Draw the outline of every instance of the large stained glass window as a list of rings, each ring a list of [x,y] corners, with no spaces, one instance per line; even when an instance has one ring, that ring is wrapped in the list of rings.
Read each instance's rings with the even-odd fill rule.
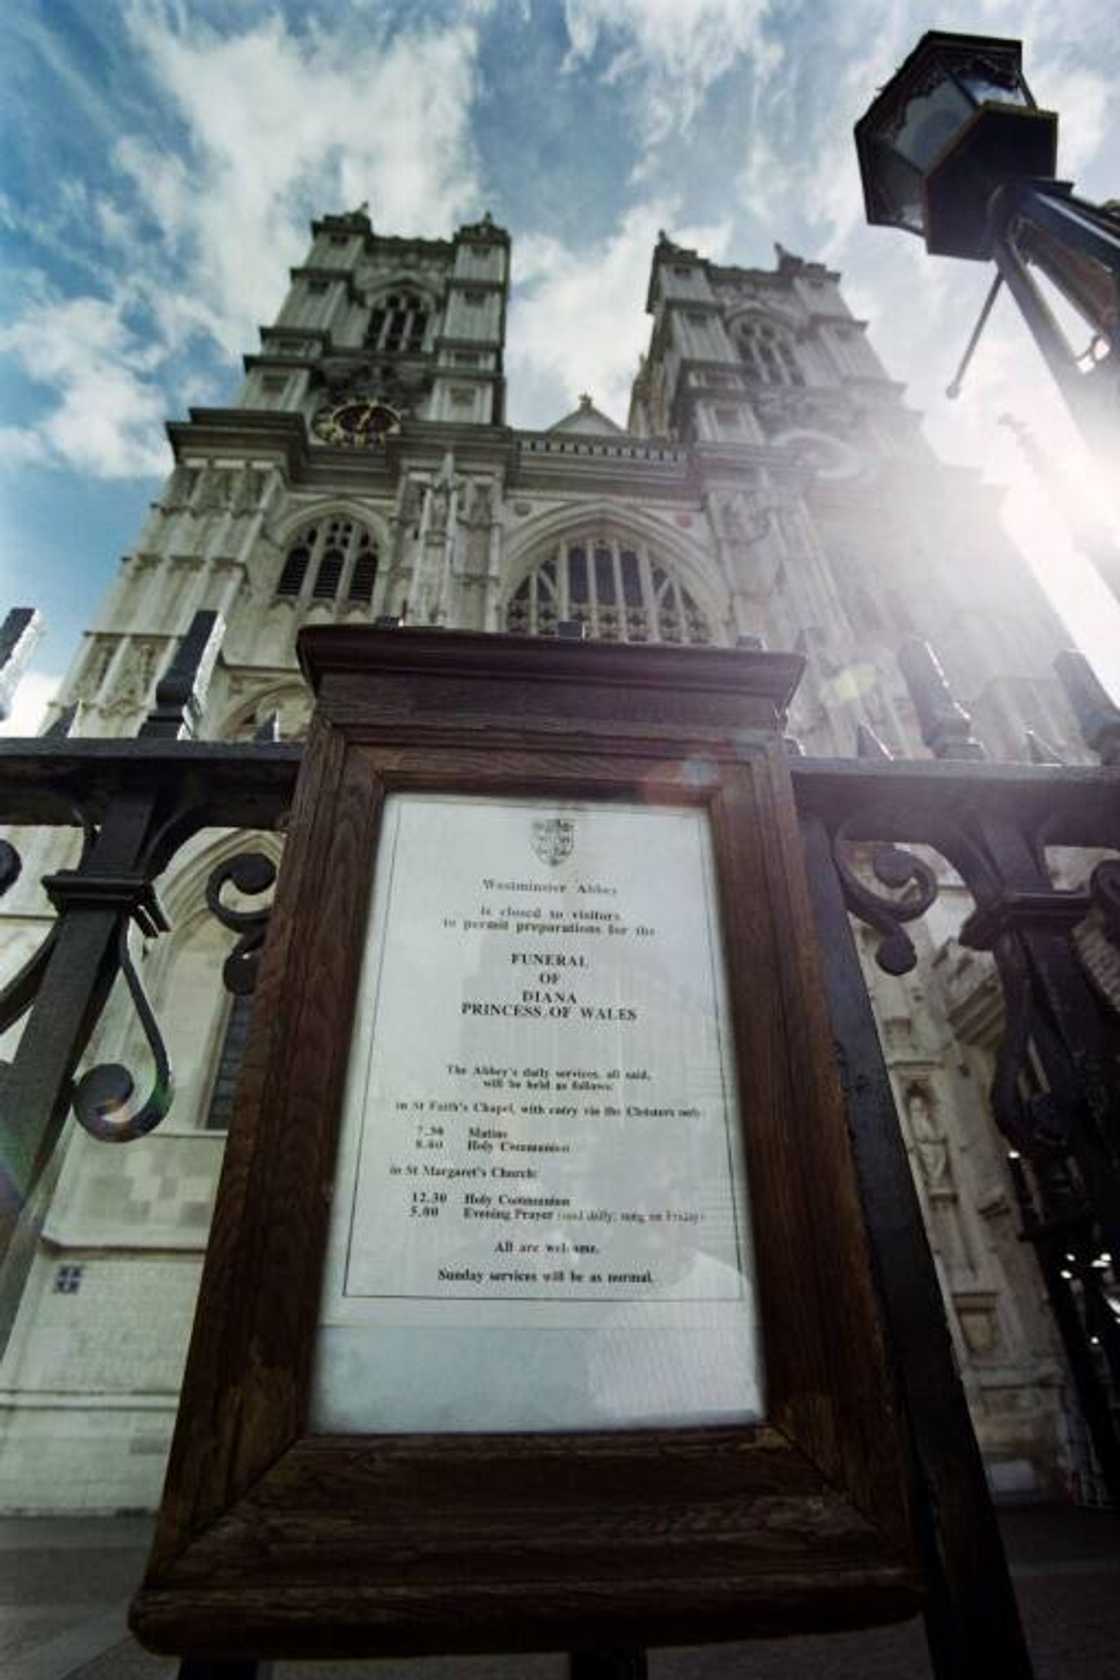
[[[740,324],[736,333],[741,359],[751,374],[761,382],[778,385],[804,386],[805,380],[794,349],[786,332],[774,323],[757,319],[750,319]]]
[[[583,624],[584,634],[594,639],[633,643],[660,643],[708,644],[716,638],[707,615],[665,562],[643,544],[608,536],[564,540],[536,565],[515,591],[506,607],[506,631],[523,634],[555,635],[561,621]]]
[[[386,353],[398,352],[416,354],[423,350],[428,321],[427,309],[424,300],[417,294],[404,289],[382,297],[372,308],[365,341],[367,347]]]
[[[299,532],[288,549],[276,587],[276,596],[325,602],[340,599],[349,604],[367,605],[371,602],[376,577],[378,554],[372,533],[358,522],[338,514],[313,521]]]

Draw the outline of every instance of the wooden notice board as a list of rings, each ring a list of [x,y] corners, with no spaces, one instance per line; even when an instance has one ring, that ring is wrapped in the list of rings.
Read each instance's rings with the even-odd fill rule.
[[[801,661],[754,651],[631,647],[444,632],[314,629],[299,640],[317,703],[298,786],[216,1207],[158,1530],[131,1624],[146,1646],[173,1653],[338,1656],[687,1642],[869,1624],[913,1614],[919,1605],[902,1448],[885,1362],[813,934],[781,727]]]

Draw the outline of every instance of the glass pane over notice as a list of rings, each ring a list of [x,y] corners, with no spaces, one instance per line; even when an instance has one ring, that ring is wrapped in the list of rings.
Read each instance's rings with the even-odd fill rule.
[[[386,802],[353,1036],[316,1354],[312,1428],[322,1432],[608,1428],[748,1420],[761,1416],[761,1377],[748,1209],[708,815],[702,808],[400,794]]]

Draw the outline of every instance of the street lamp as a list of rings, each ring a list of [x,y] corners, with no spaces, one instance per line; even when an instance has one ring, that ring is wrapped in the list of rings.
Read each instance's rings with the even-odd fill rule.
[[[1023,76],[1019,41],[932,31],[926,34],[854,127],[868,223],[902,228],[923,238],[929,253],[979,260],[995,259],[998,273],[949,395],[955,395],[1000,285],[1006,282],[1088,443],[1115,469],[1120,323],[1120,216],[1112,206],[1098,207],[1074,196],[1071,183],[1056,180],[1058,115],[1038,108]],[[1075,356],[1039,289],[1027,263],[1043,271],[1090,326],[1094,337],[1087,356]]]

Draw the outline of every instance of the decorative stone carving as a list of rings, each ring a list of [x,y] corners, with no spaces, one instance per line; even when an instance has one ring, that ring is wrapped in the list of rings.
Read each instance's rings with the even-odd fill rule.
[[[775,433],[771,440],[775,445],[788,447],[796,450],[800,464],[811,471],[814,476],[828,480],[842,480],[857,477],[863,468],[862,457],[850,444],[827,432],[803,427]]]
[[[400,524],[406,530],[414,530],[418,525],[421,517],[423,498],[423,493],[420,483],[413,477],[409,477],[402,486],[398,516]]]
[[[712,513],[725,570],[733,590],[755,601],[764,601],[772,593],[786,553],[778,521],[778,499],[768,483],[760,476],[751,484],[737,490],[712,494]]]
[[[465,550],[463,560],[463,574],[485,574],[489,568],[490,532],[493,521],[493,488],[487,481],[476,481],[471,487],[469,495],[459,498],[466,505],[462,521],[465,528]]]
[[[431,390],[431,377],[426,371],[402,369],[392,365],[376,363],[365,353],[359,355],[334,354],[321,360],[316,376],[326,386],[332,406],[341,401],[364,401],[380,403],[391,409],[400,419],[408,419],[417,413]]]
[[[696,250],[684,247],[672,241],[664,229],[659,229],[658,236],[657,255],[684,259],[697,263],[701,260]]]
[[[155,678],[158,653],[161,643],[145,640],[132,642],[127,648],[117,673],[107,709],[114,712],[130,711],[145,705]]]
[[[491,213],[486,210],[480,222],[473,224],[464,224],[458,231],[459,238],[490,242],[507,242],[509,237],[507,231],[494,223]]]
[[[904,1101],[908,1123],[922,1177],[929,1188],[952,1188],[952,1179],[948,1140],[944,1132],[940,1129],[928,1089],[920,1083],[914,1083],[907,1090]]]
[[[472,487],[465,521],[472,525],[490,525],[493,515],[492,508],[493,494],[491,485],[484,481],[477,481]]]
[[[407,605],[407,619],[414,624],[438,624],[444,619],[453,564],[457,505],[462,494],[464,481],[455,471],[453,453],[448,450],[436,476],[427,487],[422,541],[418,549]]]
[[[71,695],[74,700],[92,703],[97,701],[115,651],[115,643],[100,640],[93,642],[81,675]]]
[[[842,390],[811,390],[803,386],[755,384],[751,398],[757,418],[770,442],[780,434],[793,430],[810,431],[850,441],[852,434],[863,429],[863,416],[858,414],[849,396]]]
[[[442,537],[447,529],[452,498],[462,483],[454,474],[454,456],[449,450],[444,458],[439,472],[428,491],[428,518],[427,533],[430,538]]]
[[[998,1351],[1001,1338],[994,1297],[990,1296],[958,1296],[953,1299],[964,1340],[971,1354],[982,1359],[989,1358]]]
[[[439,537],[445,534],[447,526],[450,495],[448,487],[438,481],[430,488],[428,501],[429,505],[428,535],[432,537]]]

